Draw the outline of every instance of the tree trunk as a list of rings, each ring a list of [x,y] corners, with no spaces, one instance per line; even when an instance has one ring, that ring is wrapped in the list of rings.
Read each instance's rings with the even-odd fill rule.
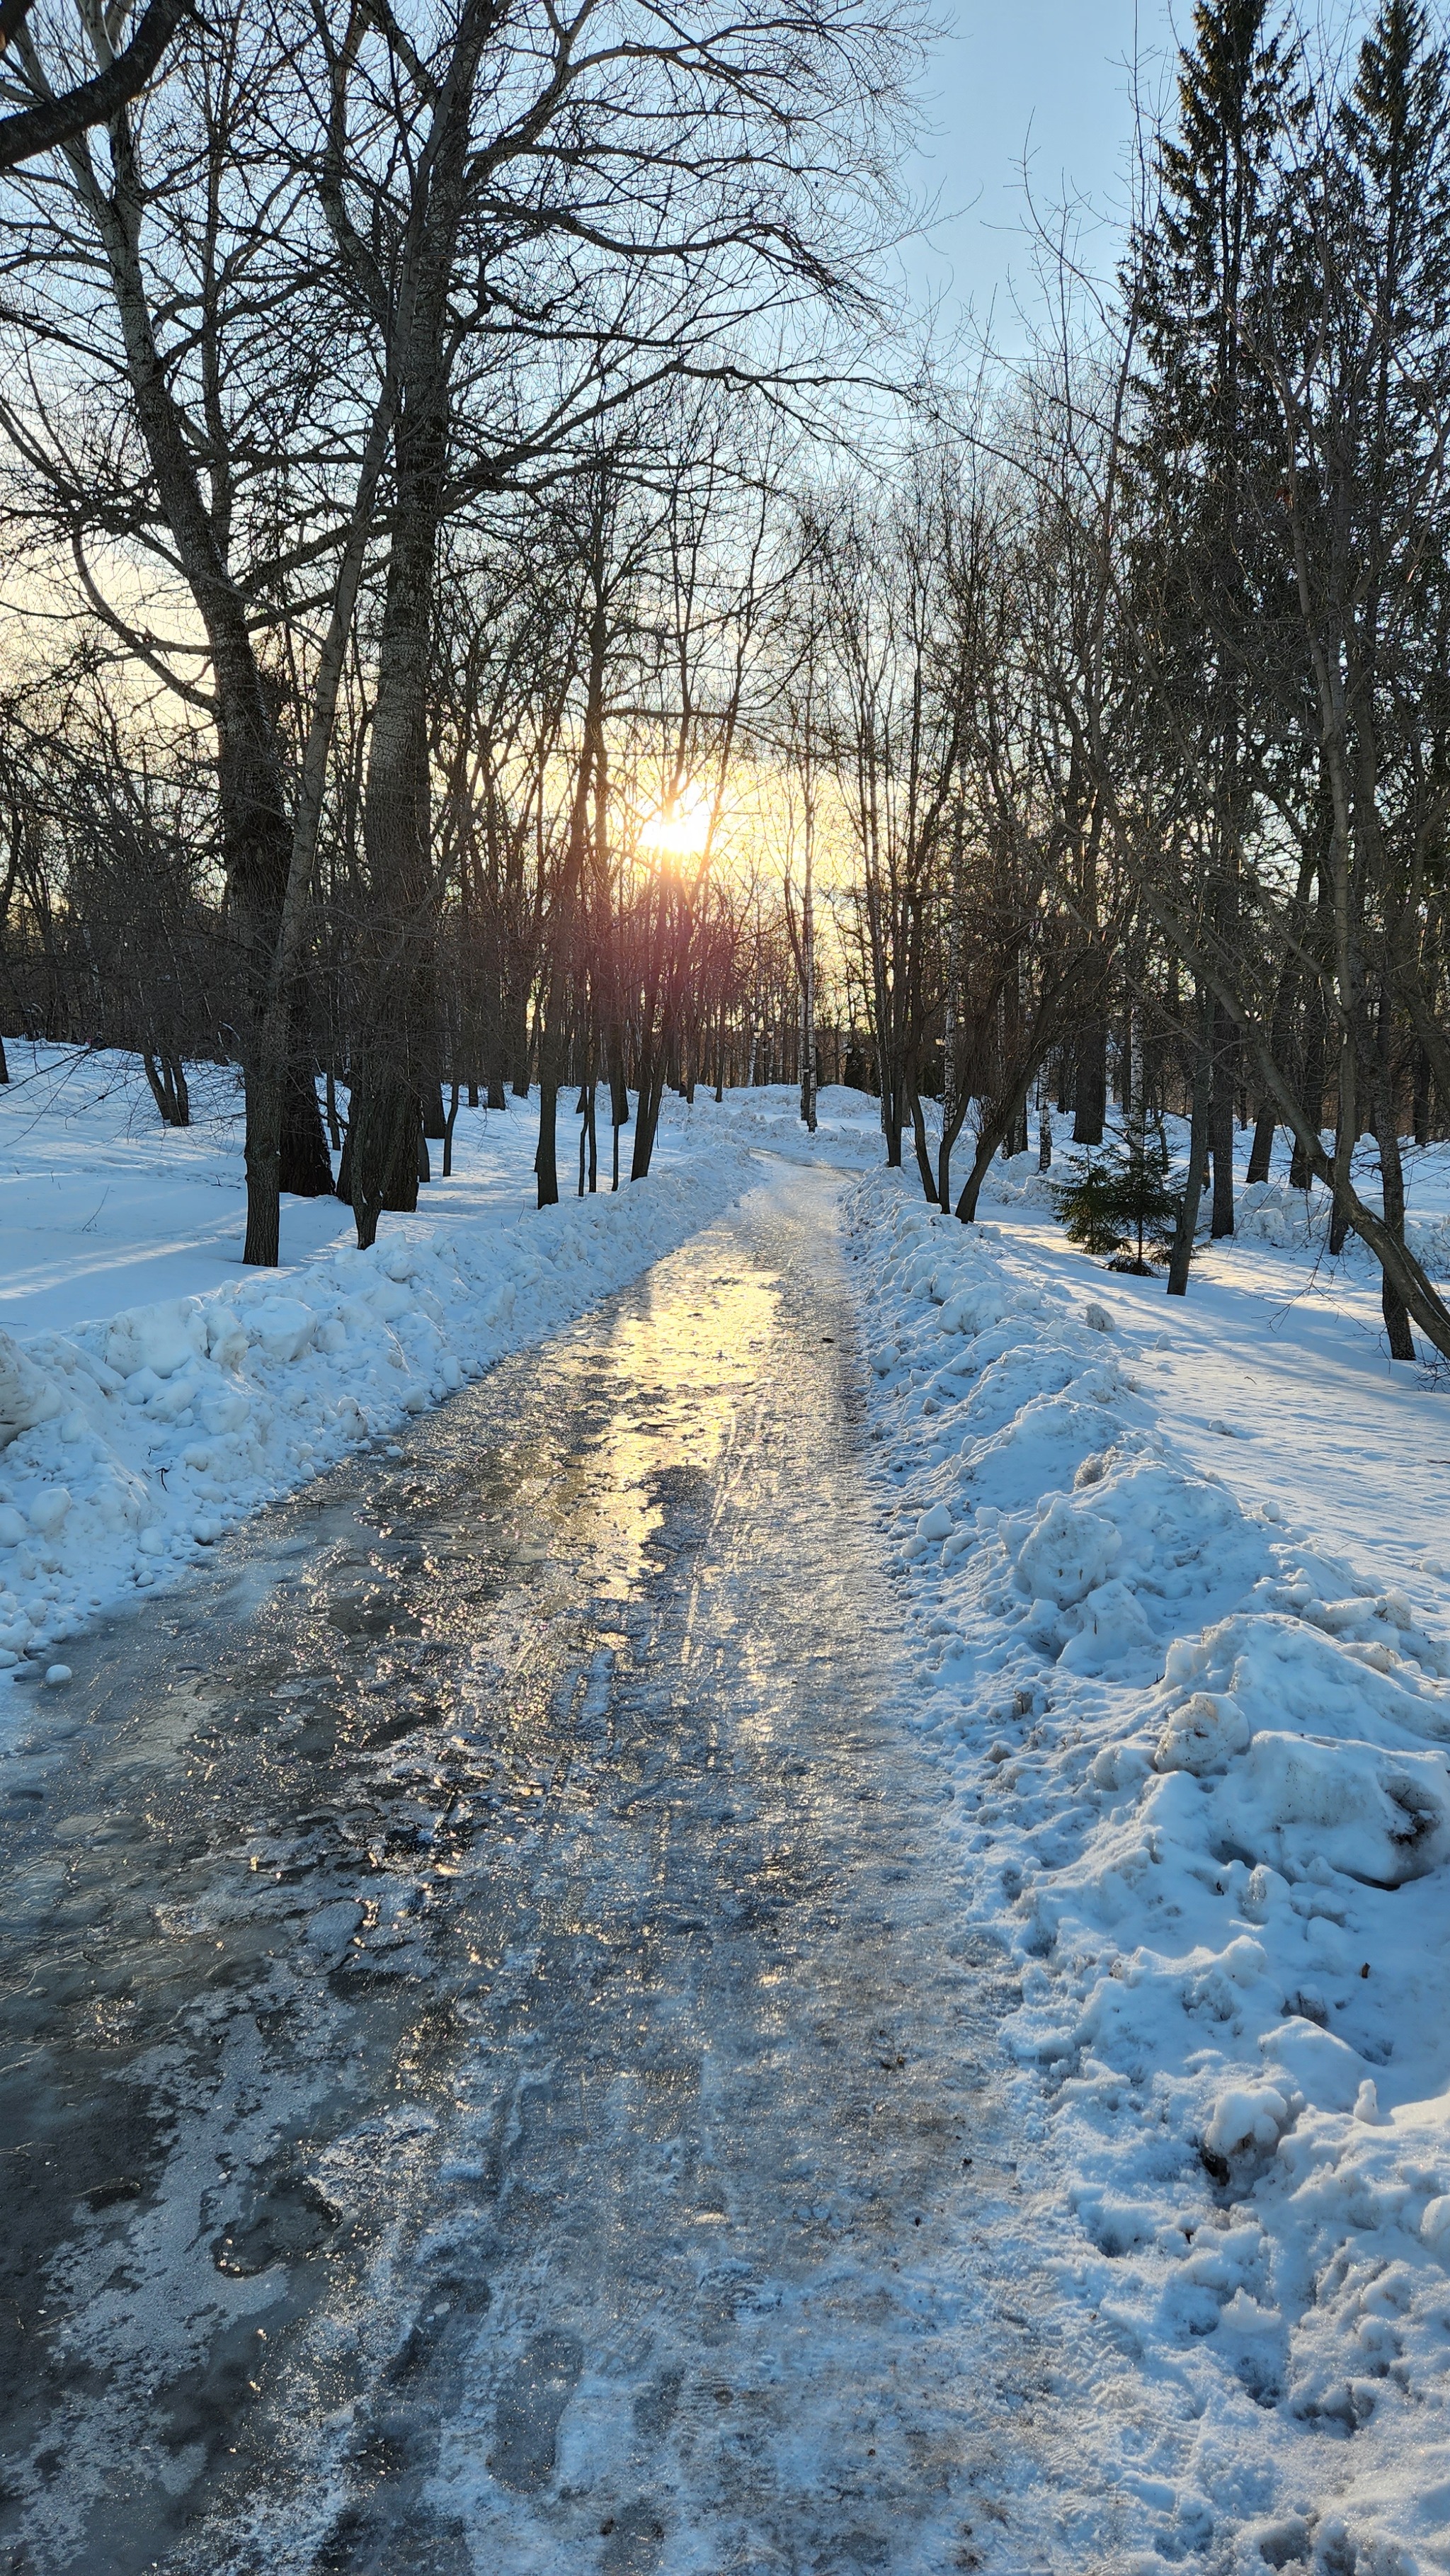
[[[1291,953],[1282,967],[1276,994],[1270,1041],[1276,1058],[1283,1062],[1289,1052],[1298,979],[1295,956]],[[1247,1176],[1249,1184],[1265,1183],[1271,1174],[1273,1146],[1278,1124],[1271,1096],[1260,1090],[1258,1113]],[[1308,861],[1301,872],[1292,919],[1294,936],[1302,937],[1311,873]]]
[[[536,1202],[539,1209],[559,1202],[556,1129],[558,1088],[552,1065],[541,1062],[539,1089],[539,1131],[535,1162],[537,1190]]]
[[[1342,1095],[1339,1118],[1337,1122],[1333,1163],[1335,1193],[1330,1215],[1328,1249],[1331,1257],[1340,1258],[1351,1229],[1347,1203],[1341,1180],[1348,1181],[1354,1146],[1357,1140],[1357,1117],[1353,1082],[1349,1085],[1350,1099],[1347,1108]]]
[[[1414,1145],[1422,1149],[1430,1143],[1431,1077],[1428,1055],[1422,1047],[1415,1050],[1412,1109],[1412,1130]],[[0,1067],[3,1068],[3,1046],[0,1046]],[[0,1068],[0,1079],[8,1079]]]
[[[1103,1142],[1106,1107],[1107,1081],[1106,1059],[1108,1034],[1105,1023],[1098,1019],[1080,1031],[1077,1043],[1074,1087],[1075,1119],[1072,1142],[1078,1145],[1096,1146]]]
[[[628,1125],[631,1116],[623,1051],[617,1036],[613,1035],[608,1050],[608,1076],[611,1100],[611,1121],[616,1129]]]
[[[1305,1059],[1303,1100],[1309,1122],[1316,1132],[1320,1130],[1323,1107],[1324,1067],[1324,1040],[1322,1008],[1318,995],[1313,993],[1310,1002],[1312,1017]],[[1291,1156],[1290,1186],[1298,1190],[1307,1191],[1312,1177],[1305,1142],[1296,1135]]]
[[[653,1049],[641,1048],[641,1052],[633,1150],[630,1177],[632,1182],[648,1177],[663,1094],[665,1076],[663,1063],[656,1060]]]
[[[1215,1240],[1233,1236],[1235,1223],[1233,1154],[1234,1148],[1234,1030],[1226,1012],[1220,1006],[1214,1009],[1210,1109],[1210,1148],[1212,1163],[1211,1237]]]
[[[1270,1177],[1273,1144],[1277,1129],[1277,1123],[1271,1106],[1261,1110],[1257,1120],[1248,1164],[1247,1179],[1250,1185],[1266,1182]]]
[[[1168,1295],[1186,1296],[1202,1192],[1208,1161],[1212,1080],[1211,1049],[1205,1032],[1195,1047],[1191,1099],[1189,1160],[1182,1206],[1171,1255],[1167,1285]]]
[[[334,1194],[334,1182],[327,1138],[320,1114],[310,1045],[295,1036],[296,1007],[292,1016],[294,1032],[283,1093],[278,1170],[278,1190],[297,1196],[311,1198]]]
[[[347,1141],[351,1149],[349,1179],[359,1247],[367,1249],[375,1242],[379,1218],[383,1212],[413,1213],[418,1205],[420,1121],[416,1096],[399,1085],[391,1066],[361,1070],[353,1092],[353,1113]]]
[[[935,1205],[939,1203],[936,1179],[933,1173],[923,1109],[914,1083],[911,1090],[910,1107],[915,1152],[924,1193],[929,1203]]]
[[[591,1075],[583,1087],[578,1107],[580,1122],[577,1195],[582,1198],[586,1192],[586,1185],[592,1194],[597,1185],[597,1159],[595,1115],[596,1083]]]
[[[489,0],[463,0],[451,59],[433,111],[432,154],[409,245],[409,279],[415,290],[399,372],[390,535],[362,816],[370,900],[352,1181],[360,1242],[371,1241],[382,1209],[416,1205],[419,1112],[437,1079],[435,907],[431,837],[432,791],[428,724],[436,553],[444,506],[451,414],[451,373],[456,343],[451,301],[479,60],[494,20]]]
[[[426,954],[431,906],[431,791],[427,738],[427,696],[433,565],[441,492],[436,488],[442,461],[414,434],[422,450],[400,468],[364,807],[364,839],[369,873],[369,970],[356,1052],[353,1200],[361,1244],[374,1241],[377,1217],[385,1208],[407,1213],[416,1207],[418,1134],[424,1082],[433,1079],[434,1031],[421,1025],[428,979]]]
[[[629,1097],[626,1082],[624,1048],[618,1025],[611,1025],[606,1028],[604,1043],[605,1070],[610,1103],[611,1147],[611,1190],[617,1193],[619,1186],[619,1142],[621,1128],[628,1123],[630,1115]]]
[[[954,1096],[943,1104],[943,1125],[937,1160],[936,1201],[944,1211],[951,1206],[951,1158],[970,1106],[970,1098],[961,1087],[954,1086]]]
[[[813,782],[808,772],[805,782],[805,820],[800,942],[801,1022],[800,1115],[811,1135],[817,1130],[816,1031],[816,974],[813,877],[814,809]]]
[[[183,1064],[169,1051],[142,1049],[143,1067],[159,1114],[165,1126],[176,1129],[186,1129],[190,1125],[189,1098]]]
[[[1403,1244],[1405,1237],[1405,1191],[1392,1084],[1388,1076],[1377,1086],[1375,1098],[1375,1128],[1381,1168],[1384,1222],[1397,1243]],[[1392,1359],[1412,1362],[1416,1356],[1408,1309],[1388,1273],[1382,1270],[1382,1311]]]
[[[285,1067],[257,1061],[247,1075],[245,1153],[247,1197],[243,1260],[245,1266],[277,1267],[280,1256],[279,1144],[283,1115]]]
[[[107,197],[87,167],[71,163],[110,269],[137,422],[153,473],[157,498],[209,644],[214,698],[223,867],[229,891],[242,994],[240,1030],[247,1121],[246,1166],[248,1201],[244,1262],[273,1266],[277,1260],[280,1187],[301,1185],[324,1164],[330,1191],[331,1172],[313,1092],[310,1139],[305,1106],[285,1085],[273,1040],[262,1035],[268,985],[287,898],[293,844],[277,729],[249,626],[249,607],[226,562],[157,341],[140,249],[140,230],[146,195],[128,115],[123,110],[110,129],[115,192]]]
[[[1128,1115],[1128,1126],[1140,1145],[1144,1139],[1144,1129],[1149,1121],[1149,1092],[1146,1088],[1146,1070],[1144,1066],[1144,1006],[1134,997],[1128,1008],[1128,1081],[1122,1105]]]
[[[1035,1066],[1031,1063],[1017,1087],[1000,1101],[995,1111],[986,1118],[978,1134],[974,1162],[956,1206],[955,1214],[962,1223],[974,1222],[981,1187],[998,1148],[1021,1114]]]
[[[886,1163],[888,1169],[901,1169],[905,1112],[900,1079],[893,1068],[889,1071],[882,1063],[881,1122],[886,1144]]]

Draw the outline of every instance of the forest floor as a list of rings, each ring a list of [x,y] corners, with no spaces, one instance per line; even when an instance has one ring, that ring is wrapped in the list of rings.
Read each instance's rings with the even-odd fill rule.
[[[1368,1273],[1324,1260],[1309,1210],[1275,1185],[1175,1303],[1066,1249],[1026,1163],[1006,1168],[978,1229],[936,1218],[880,1160],[871,1104],[838,1093],[811,1149],[783,1091],[672,1112],[656,1183],[534,1218],[524,1117],[465,1127],[457,1171],[361,1270],[327,1206],[288,1207],[285,1277],[253,1284],[235,1268],[239,1180],[228,1116],[158,1144],[115,1062],[0,1100],[0,1153],[54,1178],[12,1202],[0,1310],[53,1390],[5,1453],[14,1641],[3,1717],[5,2304],[0,2566],[38,2576],[184,2571],[839,2571],[1260,2569],[1380,2576],[1450,2567],[1450,2026],[1443,2003],[1450,1888],[1444,1392],[1381,1355]],[[1411,1171],[1412,1202],[1436,1228],[1443,1154]],[[69,1679],[36,1687],[61,1634]]]

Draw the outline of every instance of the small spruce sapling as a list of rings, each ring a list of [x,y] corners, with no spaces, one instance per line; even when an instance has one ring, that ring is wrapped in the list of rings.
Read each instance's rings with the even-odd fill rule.
[[[1168,1183],[1168,1148],[1160,1122],[1151,1133],[1135,1126],[1123,1142],[1111,1142],[1100,1157],[1089,1156],[1072,1180],[1052,1192],[1057,1212],[1069,1237],[1089,1253],[1110,1255],[1109,1267],[1138,1276],[1152,1276],[1151,1263],[1170,1257],[1184,1192]]]
[[[1173,1187],[1168,1182],[1169,1152],[1161,1121],[1155,1121],[1151,1136],[1142,1125],[1131,1131],[1119,1156],[1118,1199],[1120,1215],[1136,1242],[1133,1259],[1118,1258],[1110,1265],[1140,1276],[1150,1275],[1149,1259],[1145,1259],[1145,1245],[1153,1261],[1164,1262],[1170,1257],[1183,1205],[1183,1186]]]
[[[1075,1166],[1071,1180],[1053,1186],[1051,1193],[1055,1211],[1069,1238],[1090,1254],[1116,1253],[1124,1242],[1117,1200],[1115,1169],[1109,1159],[1090,1152]]]

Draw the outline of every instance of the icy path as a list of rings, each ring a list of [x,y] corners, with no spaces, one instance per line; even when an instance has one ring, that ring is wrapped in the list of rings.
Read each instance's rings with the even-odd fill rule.
[[[80,1649],[69,1715],[39,1707],[27,1762],[8,1765],[3,2118],[9,2249],[0,2564],[31,2576],[124,2576],[148,2568],[436,2576],[735,2571],[1024,2571],[1077,2564],[1068,2493],[1092,2489],[1092,2368],[1033,2325],[1052,2308],[1027,2266],[1014,2152],[993,2080],[1001,1972],[955,1937],[943,1789],[896,1716],[898,1627],[861,1474],[858,1364],[836,1245],[837,1182],[785,1172],[558,1342],[518,1357],[414,1431],[395,1465],[358,1458],[236,1542],[211,1582]]]

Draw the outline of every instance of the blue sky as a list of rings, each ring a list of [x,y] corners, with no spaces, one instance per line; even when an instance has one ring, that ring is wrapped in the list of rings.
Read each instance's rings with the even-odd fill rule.
[[[1012,345],[1018,337],[1009,282],[1031,295],[1030,257],[1023,239],[1022,160],[1029,155],[1034,190],[1045,208],[1069,195],[1084,195],[1111,217],[1123,211],[1122,162],[1133,128],[1130,66],[1137,50],[1148,96],[1157,95],[1172,51],[1170,0],[953,0],[952,31],[935,50],[925,91],[931,128],[909,174],[916,191],[938,199],[946,219],[905,256],[914,289],[943,299],[945,319],[969,301],[982,319],[995,300],[997,336]],[[1179,0],[1180,21],[1191,22],[1191,0]]]

